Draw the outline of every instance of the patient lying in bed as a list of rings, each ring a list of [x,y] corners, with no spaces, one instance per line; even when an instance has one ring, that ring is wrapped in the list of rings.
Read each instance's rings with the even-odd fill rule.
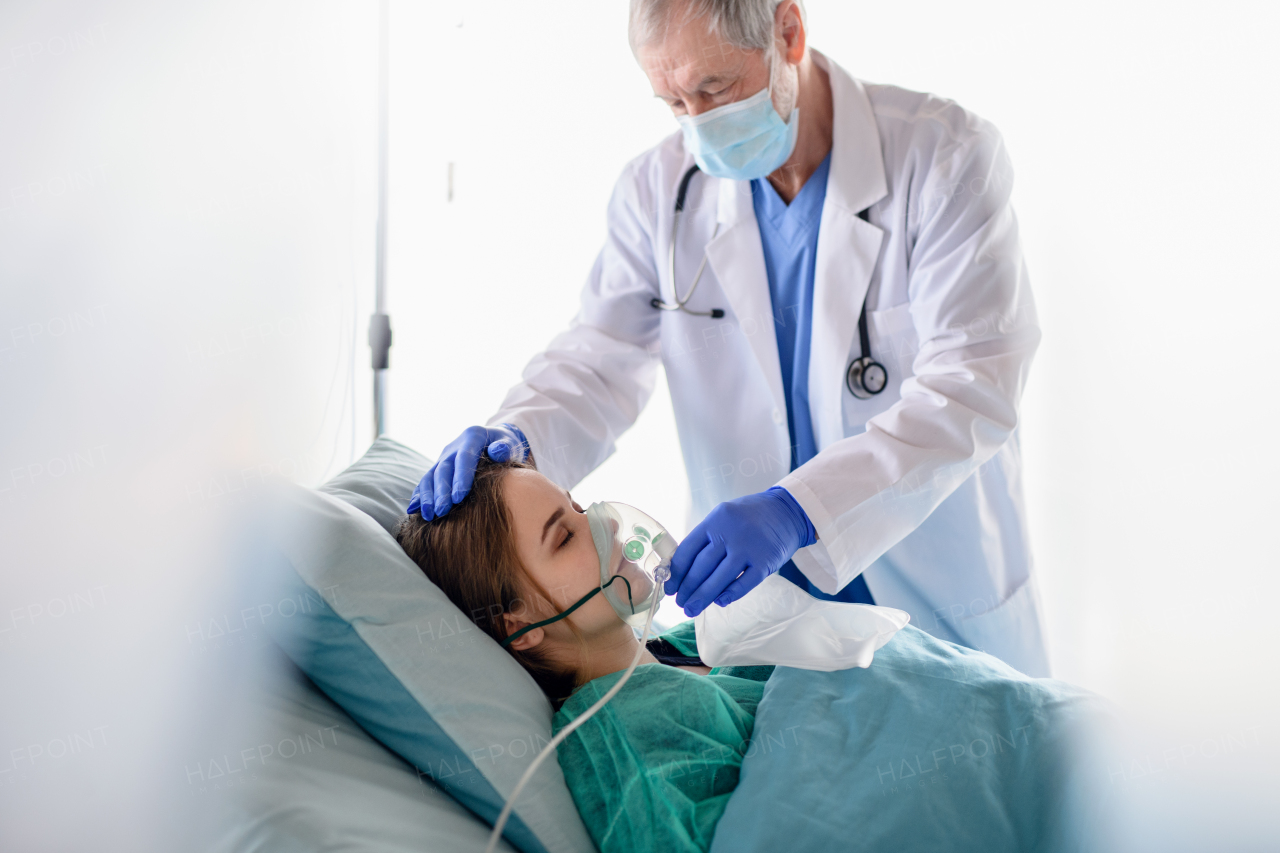
[[[606,708],[571,735],[559,748],[558,756],[570,791],[600,851],[707,850],[717,822],[737,782],[743,752],[748,748],[754,715],[772,667],[707,668],[698,657],[691,621],[650,642],[632,678]],[[414,514],[405,518],[395,535],[407,553],[453,602],[499,642],[523,627],[560,613],[599,584],[599,563],[584,510],[563,490],[528,465],[481,459],[471,493],[445,517],[429,522]],[[557,708],[553,726],[559,730],[606,693],[634,657],[638,639],[603,597],[597,595],[568,617],[518,637],[507,650],[531,674]]]
[[[632,678],[605,708],[568,737],[557,752],[568,786],[594,843],[602,851],[705,851],[713,844],[733,850],[821,850],[857,848],[872,851],[959,849],[998,851],[1103,849],[1079,837],[1100,823],[1085,813],[1107,798],[1106,773],[1085,760],[1079,735],[1107,712],[1091,694],[1058,681],[1026,678],[991,656],[938,640],[908,625],[878,651],[870,668],[819,673],[783,667],[771,676],[772,667],[708,669],[699,658],[691,622],[649,643]],[[599,564],[586,516],[568,494],[527,465],[481,460],[471,493],[445,517],[426,523],[416,513],[403,520],[395,535],[407,553],[452,601],[499,643],[520,629],[558,614],[599,585]],[[636,652],[638,639],[602,596],[595,596],[568,617],[516,637],[507,649],[551,698],[557,732],[587,709],[618,680]],[[769,732],[784,737],[786,749],[767,749]]]

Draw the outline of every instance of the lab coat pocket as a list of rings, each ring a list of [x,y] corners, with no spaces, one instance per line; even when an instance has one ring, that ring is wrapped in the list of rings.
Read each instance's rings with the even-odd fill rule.
[[[1024,674],[1034,677],[1049,677],[1050,671],[1041,630],[1042,621],[1039,617],[1040,603],[1034,577],[1029,577],[1015,592],[992,609],[979,612],[963,617],[953,622],[953,627],[965,646],[992,654]]]
[[[918,338],[910,310],[910,303],[903,303],[892,308],[868,312],[868,327],[874,356],[890,371],[890,385],[896,398],[902,381],[913,372],[913,363],[919,348]]]
[[[910,303],[903,303],[887,309],[868,312],[868,330],[872,357],[886,368],[888,382],[883,392],[868,399],[859,399],[852,394],[846,384],[842,396],[845,419],[846,435],[860,432],[866,421],[888,409],[901,398],[901,384],[912,372],[915,355],[919,348],[917,335],[910,312]],[[862,356],[860,337],[855,334],[846,361],[846,371],[850,363]]]

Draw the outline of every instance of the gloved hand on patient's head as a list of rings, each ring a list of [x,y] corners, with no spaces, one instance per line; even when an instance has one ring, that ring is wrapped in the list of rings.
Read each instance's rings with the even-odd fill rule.
[[[478,460],[483,453],[496,462],[523,461],[529,457],[530,449],[527,439],[519,427],[504,423],[497,427],[472,426],[465,429],[459,437],[445,447],[436,463],[425,474],[416,488],[407,507],[407,514],[419,513],[428,521],[446,514],[470,492],[474,479]]]
[[[678,546],[671,562],[671,577],[664,586],[666,594],[676,594],[676,602],[691,617],[696,616],[714,601],[722,606],[737,600],[783,566],[795,552],[816,542],[816,532],[806,513],[785,488],[776,486],[765,491],[722,503],[713,509]]]

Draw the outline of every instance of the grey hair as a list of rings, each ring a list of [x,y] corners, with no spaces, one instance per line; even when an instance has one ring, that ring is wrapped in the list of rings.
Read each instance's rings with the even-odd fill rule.
[[[777,8],[784,0],[631,0],[628,31],[630,43],[633,51],[662,39],[673,24],[680,24],[693,20],[706,19],[710,32],[719,36],[731,45],[743,50],[766,50],[775,44],[774,19]],[[804,0],[796,0],[803,24],[805,20]]]

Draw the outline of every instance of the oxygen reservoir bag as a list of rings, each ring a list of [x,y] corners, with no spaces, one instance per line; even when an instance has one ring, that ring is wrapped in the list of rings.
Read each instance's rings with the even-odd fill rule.
[[[772,575],[740,599],[726,606],[711,605],[694,619],[698,656],[709,666],[779,665],[818,671],[830,671],[869,666],[876,652],[909,622],[909,614],[896,608],[819,600],[778,574]]]

